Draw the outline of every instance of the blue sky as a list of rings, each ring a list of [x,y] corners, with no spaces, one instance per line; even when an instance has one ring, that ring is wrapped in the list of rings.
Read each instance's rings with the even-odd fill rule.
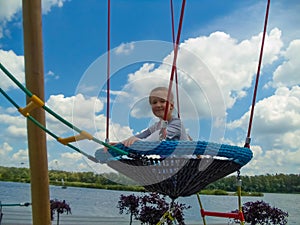
[[[189,0],[186,5],[177,64],[178,68],[180,105],[181,117],[193,139],[243,146],[247,131],[249,113],[258,61],[266,6],[267,1],[250,0],[240,1]],[[107,6],[107,1],[91,0],[84,1],[68,0],[44,0],[42,5],[43,11],[43,37],[46,104],[63,117],[102,140],[105,138],[106,102]],[[300,3],[296,0],[273,1],[271,4],[265,49],[253,125],[251,147],[254,153],[254,159],[241,171],[245,174],[288,173],[300,173],[300,75],[300,40],[299,17]],[[128,137],[146,127],[154,121],[147,105],[147,94],[154,86],[161,85],[168,86],[172,61],[172,44],[170,2],[159,0],[149,1],[111,0],[111,135],[110,139],[118,141]],[[0,0],[0,62],[24,84],[24,58],[22,16],[22,0]],[[0,166],[19,166],[28,165],[28,155],[26,125],[26,121],[1,95],[0,100]],[[61,145],[49,137],[47,142],[49,169],[104,172],[109,170],[106,165],[96,165],[83,159],[81,155]],[[0,71],[1,87],[23,107],[25,103],[25,97]],[[63,138],[73,133],[47,114],[47,127]],[[87,141],[75,143],[80,148],[90,154],[100,147]],[[175,27],[177,31],[181,1],[174,0]]]

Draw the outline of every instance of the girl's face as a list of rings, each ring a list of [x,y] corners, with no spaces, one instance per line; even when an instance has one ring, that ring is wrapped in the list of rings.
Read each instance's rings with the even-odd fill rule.
[[[154,115],[159,118],[164,119],[166,104],[167,106],[167,97],[168,93],[167,91],[159,90],[160,91],[155,91],[151,93],[150,98],[150,104]],[[172,113],[173,107],[174,107],[172,102],[170,102],[169,105],[169,107],[167,115],[167,120],[170,120],[172,117]]]

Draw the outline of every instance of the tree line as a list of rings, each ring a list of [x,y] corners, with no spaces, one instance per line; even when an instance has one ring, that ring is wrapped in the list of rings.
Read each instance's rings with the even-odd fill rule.
[[[132,180],[120,174],[116,173],[98,174],[91,172],[72,172],[53,170],[49,170],[49,178],[50,184],[60,185],[62,178],[67,186],[75,186],[99,188],[120,189],[128,189],[127,187],[136,185]],[[300,174],[265,174],[267,175],[245,176],[241,176],[242,184],[242,190],[248,192],[278,193],[300,193]],[[23,182],[30,183],[30,170],[27,168],[5,167],[0,167],[0,181],[4,181]],[[206,189],[211,190],[219,189],[231,192],[236,191],[236,176],[228,176],[212,183],[207,186]],[[142,188],[138,188],[135,190],[143,190]]]
[[[265,174],[267,175],[245,176],[241,176],[242,184],[242,190],[246,192],[252,192],[275,193],[300,193],[300,174]],[[236,176],[230,176],[221,179],[207,186],[207,189],[219,189],[229,191],[236,191],[236,180],[237,180]]]

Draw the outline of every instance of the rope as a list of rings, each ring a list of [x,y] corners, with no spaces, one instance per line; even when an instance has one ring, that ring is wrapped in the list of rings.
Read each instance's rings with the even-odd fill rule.
[[[28,202],[22,203],[12,203],[4,204],[0,202],[0,207],[4,207],[19,206],[26,206],[27,207],[31,205],[32,204]]]
[[[174,56],[173,61],[172,68],[169,85],[168,92],[167,101],[165,110],[164,115],[164,120],[166,120],[169,106],[170,102],[170,97],[172,89],[172,83],[174,79],[174,75],[176,70],[176,64],[178,52],[178,49],[180,38],[182,27],[184,12],[186,0],[183,0],[182,3],[180,17],[178,29],[176,41],[174,47]]]
[[[94,142],[102,145],[115,152],[126,155],[134,158],[138,156],[127,152],[109,144],[100,140],[96,138],[72,124],[66,120],[46,106],[45,107],[44,102],[34,95],[15,78],[0,62],[0,68],[19,88],[25,92],[27,96],[33,99],[33,101],[38,101],[39,106],[42,108],[61,122],[73,130],[79,133],[79,136],[74,136],[71,138],[66,138],[66,141],[53,133],[45,127],[29,114],[28,110],[26,110],[26,106],[23,110],[12,98],[10,98],[1,87],[0,90],[1,94],[13,105],[17,108],[20,113],[21,113],[35,124],[40,128],[46,132],[51,136],[61,143],[71,148],[87,157],[89,159],[95,162],[100,162],[92,156],[82,151],[73,145],[69,144],[69,142],[76,140],[88,139]]]
[[[106,141],[108,144],[109,140],[109,127],[110,109],[110,10],[110,0],[108,0],[108,23],[107,40],[107,76],[107,109],[106,115],[107,113],[106,120]]]
[[[174,1],[170,0],[171,15],[172,27],[172,39],[174,47],[175,50],[175,36],[174,19],[174,15],[173,2]],[[178,76],[177,69],[176,67],[175,74],[176,91],[177,105],[177,113],[179,119],[180,117],[180,108],[179,99],[178,82]]]
[[[59,137],[49,130],[33,117],[30,115],[28,115],[27,118],[44,131],[49,134],[49,135],[57,140],[59,139]],[[67,146],[82,154],[91,160],[95,162],[99,162],[94,157],[87,154],[76,147],[70,144],[67,144]],[[4,89],[0,88],[0,92],[18,109],[20,108],[18,104],[13,101],[3,90]]]
[[[249,122],[247,136],[244,146],[250,148],[251,135],[251,131],[253,119],[255,105],[259,79],[261,66],[263,54],[265,38],[266,34],[268,19],[270,4],[270,0],[268,0],[266,11],[263,34],[261,47],[260,51],[259,60],[257,71],[256,79],[253,97],[252,101],[252,105],[251,110]]]

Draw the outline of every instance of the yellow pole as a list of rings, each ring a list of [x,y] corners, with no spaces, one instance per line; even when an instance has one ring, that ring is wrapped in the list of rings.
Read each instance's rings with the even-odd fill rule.
[[[197,195],[198,202],[201,210],[202,212],[203,208],[200,198],[200,194],[199,193],[195,194]],[[206,225],[206,220],[204,215],[203,217],[201,212],[202,221],[203,219],[203,224]]]
[[[237,178],[237,187],[238,201],[239,213],[243,213],[242,209],[242,205],[241,194],[242,194],[241,192],[242,180],[239,178]],[[243,225],[245,224],[245,221],[240,221],[240,224]]]
[[[49,186],[47,153],[46,142],[46,134],[36,126],[31,121],[27,120],[28,145],[29,153],[29,158],[31,178],[32,212],[33,225],[51,225],[50,212]],[[44,101],[44,71],[43,56],[42,31],[41,0],[22,0],[23,20],[25,66],[26,82],[26,87],[34,94],[38,96]],[[31,115],[38,120],[41,124],[45,125],[45,113],[40,107],[31,112]],[[27,103],[29,103],[29,99],[27,97]]]

